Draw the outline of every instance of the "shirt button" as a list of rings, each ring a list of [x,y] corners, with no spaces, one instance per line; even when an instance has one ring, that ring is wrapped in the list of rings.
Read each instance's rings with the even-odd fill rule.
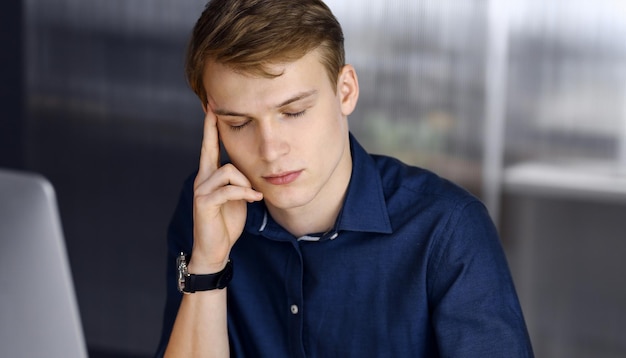
[[[292,305],[291,305],[290,309],[292,314],[298,314],[299,310],[298,306],[294,304]]]

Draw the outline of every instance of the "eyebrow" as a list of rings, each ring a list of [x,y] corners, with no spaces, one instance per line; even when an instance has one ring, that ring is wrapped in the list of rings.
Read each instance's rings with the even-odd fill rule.
[[[275,107],[277,108],[281,108],[286,106],[294,102],[313,96],[313,95],[317,94],[317,90],[311,90],[309,91],[303,92],[283,102],[277,106]]]
[[[317,94],[318,90],[309,90],[311,91],[306,91],[298,94],[284,101],[274,108],[281,108],[286,106],[292,103],[299,101]],[[217,108],[212,111],[217,115],[225,116],[244,117],[252,117],[249,115],[244,113],[240,113],[222,109]]]

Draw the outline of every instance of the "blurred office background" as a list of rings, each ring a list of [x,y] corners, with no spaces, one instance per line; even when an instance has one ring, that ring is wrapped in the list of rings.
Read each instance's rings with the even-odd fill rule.
[[[482,198],[498,224],[538,357],[626,357],[626,262],[626,8],[622,0],[465,0],[387,0],[327,0],[344,27],[348,60],[357,68],[362,89],[359,108],[350,119],[352,130],[370,151],[394,155],[448,177]],[[204,5],[204,0],[4,0],[0,6],[0,166],[37,171],[47,176],[56,188],[87,342],[92,357],[148,357],[154,352],[159,336],[164,295],[165,231],[183,180],[197,165],[203,118],[200,105],[183,78],[183,56],[189,32]]]

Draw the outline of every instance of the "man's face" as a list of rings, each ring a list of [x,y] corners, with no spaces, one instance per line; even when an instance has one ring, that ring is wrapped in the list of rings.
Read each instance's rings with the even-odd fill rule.
[[[312,51],[300,59],[290,63],[272,65],[271,70],[283,74],[274,78],[257,77],[237,72],[226,66],[212,62],[206,64],[204,76],[204,83],[208,98],[208,106],[217,116],[219,134],[232,162],[250,181],[255,189],[263,193],[266,204],[280,210],[288,210],[302,208],[322,208],[324,203],[334,203],[342,198],[350,178],[351,168],[347,116],[353,111],[358,95],[358,83],[352,66],[344,66],[337,83],[330,83],[324,67],[320,62],[318,51]]]

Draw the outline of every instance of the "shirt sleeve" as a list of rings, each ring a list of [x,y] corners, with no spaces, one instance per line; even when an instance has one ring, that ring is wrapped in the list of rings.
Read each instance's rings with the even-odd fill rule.
[[[475,199],[456,207],[452,212],[442,232],[435,242],[428,268],[428,286],[433,328],[436,334],[438,346],[442,357],[533,357],[530,341],[510,272],[495,228],[483,204]]]
[[[170,222],[167,235],[167,243],[168,249],[167,253],[166,274],[166,303],[163,316],[163,323],[160,341],[155,357],[163,357],[174,323],[182,297],[177,287],[177,275],[176,258],[180,252],[190,253],[193,242],[193,181],[195,175],[188,178],[185,182],[179,198],[177,206]]]

